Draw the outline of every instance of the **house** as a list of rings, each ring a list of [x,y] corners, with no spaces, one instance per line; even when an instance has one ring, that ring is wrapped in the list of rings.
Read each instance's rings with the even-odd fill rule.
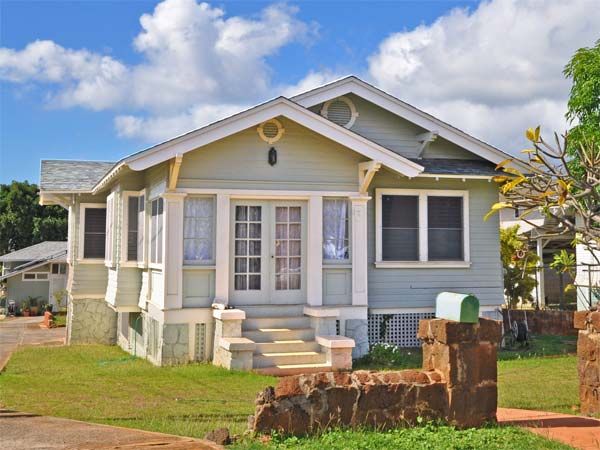
[[[492,315],[503,302],[503,286],[499,247],[499,218],[482,219],[499,195],[496,184],[491,181],[496,164],[508,157],[501,151],[415,108],[351,75],[291,98],[279,97],[214,123],[126,157],[114,163],[91,161],[41,161],[41,203],[59,205],[69,209],[69,290],[68,342],[112,342],[159,365],[211,359],[222,351],[229,367],[295,369],[330,368],[329,349],[352,348],[354,358],[365,354],[372,343],[384,340],[404,346],[417,346],[416,329],[419,319],[433,316],[435,299],[441,291],[469,292],[479,297],[484,315]],[[336,333],[349,339],[333,340]]]
[[[522,211],[507,208],[500,210],[499,215],[501,228],[508,228],[519,224],[519,234],[528,240],[531,250],[535,252],[539,259],[536,275],[537,285],[533,295],[535,306],[543,309],[548,307],[565,309],[568,305],[575,305],[578,294],[575,290],[565,289],[576,281],[569,272],[561,273],[550,267],[555,255],[564,250],[570,253],[577,254],[572,244],[575,238],[575,233],[564,230],[556,219],[544,216],[540,211],[534,211],[528,214],[525,221],[521,216]],[[578,268],[573,268],[573,272],[577,272]]]
[[[65,290],[68,270],[67,261],[67,242],[59,241],[46,241],[0,256],[2,267],[0,274],[0,281],[5,283],[6,297],[7,301],[14,300],[17,306],[21,306],[22,302],[33,298],[37,299],[38,303],[52,304],[57,311],[59,304],[54,294]]]

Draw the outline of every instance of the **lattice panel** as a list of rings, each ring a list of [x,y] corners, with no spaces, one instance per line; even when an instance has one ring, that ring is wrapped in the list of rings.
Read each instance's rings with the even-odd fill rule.
[[[419,347],[421,344],[417,337],[417,333],[419,320],[431,318],[435,317],[434,311],[429,313],[409,313],[387,314],[373,314],[368,316],[368,332],[370,345],[380,342],[384,342],[396,345],[400,347]]]
[[[206,353],[206,324],[202,323],[195,324],[195,357],[196,361],[204,361]]]

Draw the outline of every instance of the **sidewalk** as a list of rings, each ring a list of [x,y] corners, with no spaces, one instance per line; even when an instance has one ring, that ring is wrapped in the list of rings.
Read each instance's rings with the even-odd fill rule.
[[[209,441],[165,434],[84,422],[53,417],[39,416],[0,409],[0,448],[15,450],[38,449],[75,449],[79,450],[138,449],[151,449],[156,448],[172,450],[219,450],[224,448]]]
[[[562,414],[549,412],[502,408],[498,408],[497,412],[497,416],[499,424],[512,425],[523,427],[534,433],[553,440],[559,441],[578,449],[585,450],[596,450],[600,449],[600,420],[587,417]]]
[[[48,329],[38,327],[44,317],[11,317],[0,321],[0,372],[3,370],[12,353],[18,346],[43,345],[64,345],[66,333],[66,327]]]

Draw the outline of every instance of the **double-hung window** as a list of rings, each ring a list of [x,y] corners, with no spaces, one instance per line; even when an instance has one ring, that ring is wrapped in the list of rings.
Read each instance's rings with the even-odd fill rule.
[[[341,198],[325,198],[323,201],[323,259],[325,264],[341,262],[347,262],[349,259],[349,200]]]
[[[468,212],[468,191],[385,189],[376,189],[376,266],[383,267],[421,265],[466,267],[469,261]]]
[[[106,206],[98,204],[80,204],[80,256],[84,259],[94,259],[103,260],[105,257],[106,243],[106,228],[107,224],[106,217]]]
[[[211,197],[186,197],[184,201],[184,264],[210,264],[214,263],[214,208],[214,199]]]
[[[123,248],[123,259],[128,262],[144,262],[144,242],[145,220],[145,195],[137,193],[127,193],[124,200],[126,205],[125,216],[125,222],[126,226],[124,238],[125,244]]]
[[[150,253],[150,262],[153,264],[162,264],[163,258],[162,250],[163,234],[163,212],[164,204],[163,199],[159,197],[151,201],[151,210]]]

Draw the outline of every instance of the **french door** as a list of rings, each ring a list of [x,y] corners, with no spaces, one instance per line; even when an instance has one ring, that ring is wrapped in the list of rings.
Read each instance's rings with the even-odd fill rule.
[[[306,276],[305,265],[306,243],[306,203],[298,201],[265,201],[241,200],[232,202],[231,206],[230,293],[230,304],[235,305],[287,304],[305,303],[306,298]]]

